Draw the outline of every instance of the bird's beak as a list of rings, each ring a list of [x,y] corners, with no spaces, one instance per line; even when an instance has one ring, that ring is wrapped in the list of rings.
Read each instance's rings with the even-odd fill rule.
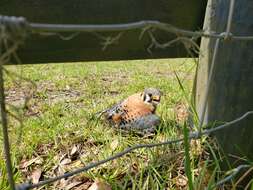
[[[160,96],[152,96],[152,100],[158,102],[160,102]]]

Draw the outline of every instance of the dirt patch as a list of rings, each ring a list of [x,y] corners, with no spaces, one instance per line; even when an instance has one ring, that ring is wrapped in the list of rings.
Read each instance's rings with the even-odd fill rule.
[[[24,109],[25,111],[25,115],[28,116],[32,116],[40,114],[43,104],[47,104],[52,105],[61,102],[75,102],[81,96],[81,92],[75,89],[72,89],[68,86],[62,89],[57,88],[55,84],[56,83],[54,83],[50,81],[44,81],[39,83],[34,86],[29,85],[31,84],[24,84],[26,83],[20,84],[23,86],[15,86],[6,90],[5,92],[6,96],[6,103],[11,107],[17,109]]]
[[[104,83],[112,83],[116,81],[121,84],[128,84],[128,83],[130,80],[129,75],[126,75],[126,73],[118,72],[114,72],[116,73],[110,73],[110,76],[109,74],[102,77],[101,76],[101,81]]]

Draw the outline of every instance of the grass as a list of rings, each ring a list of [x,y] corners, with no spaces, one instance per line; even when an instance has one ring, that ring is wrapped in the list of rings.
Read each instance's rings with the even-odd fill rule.
[[[5,80],[8,108],[11,113],[22,120],[18,121],[13,117],[9,117],[9,132],[12,148],[12,157],[16,182],[23,182],[30,178],[34,181],[62,174],[71,170],[105,158],[130,146],[142,143],[151,143],[176,138],[183,135],[183,128],[185,123],[187,102],[190,98],[195,68],[194,60],[188,59],[166,59],[162,60],[151,60],[77,63],[39,65],[11,66],[5,67],[9,72],[18,74],[6,75]],[[44,189],[59,189],[72,186],[76,181],[80,183],[70,189],[87,189],[96,179],[109,184],[114,189],[188,189],[188,183],[187,175],[191,176],[190,185],[191,189],[201,189],[205,186],[212,186],[219,165],[214,163],[213,172],[208,169],[212,162],[211,158],[207,155],[204,146],[206,139],[196,141],[192,141],[188,146],[185,162],[184,145],[180,144],[150,149],[141,149],[88,172],[45,186]],[[155,87],[160,89],[163,93],[162,101],[158,108],[157,113],[162,120],[158,134],[151,138],[143,138],[132,134],[126,135],[115,131],[100,120],[94,117],[95,113],[136,92],[142,91],[145,87]],[[0,189],[8,189],[3,158],[0,158]],[[28,104],[24,104],[26,97],[30,97]],[[189,171],[186,176],[185,168]],[[177,72],[177,78],[173,72]],[[2,141],[2,135],[0,135],[0,141]],[[18,75],[23,76],[22,80]]]

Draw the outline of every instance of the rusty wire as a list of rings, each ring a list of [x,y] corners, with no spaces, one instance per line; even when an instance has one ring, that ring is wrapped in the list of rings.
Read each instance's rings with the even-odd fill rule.
[[[143,29],[142,36],[147,30],[153,46],[160,48],[165,48],[178,41],[183,41],[188,43],[197,50],[196,43],[189,37],[193,37],[195,39],[201,37],[216,38],[213,56],[211,64],[211,70],[209,74],[207,87],[204,98],[204,104],[201,113],[198,131],[190,133],[188,139],[199,139],[204,135],[208,135],[212,133],[225,128],[244,119],[253,113],[253,111],[250,111],[232,121],[226,123],[215,128],[202,131],[209,92],[219,46],[221,40],[233,39],[236,40],[253,40],[253,36],[238,36],[231,33],[231,26],[234,8],[234,0],[231,0],[230,3],[226,31],[222,33],[218,33],[201,31],[192,31],[180,29],[169,24],[156,21],[141,21],[133,23],[121,24],[95,25],[76,25],[48,24],[30,23],[23,18],[10,17],[0,16],[0,27],[1,31],[0,36],[0,47],[3,47],[3,43],[6,43],[6,39],[10,41],[12,45],[4,52],[0,50],[0,99],[2,123],[4,142],[4,146],[7,170],[10,187],[12,189],[26,190],[42,186],[49,183],[86,171],[110,161],[121,157],[137,149],[145,148],[149,148],[182,142],[184,138],[180,138],[173,140],[169,140],[164,142],[149,144],[141,144],[127,148],[127,149],[103,160],[99,161],[60,176],[44,180],[35,184],[22,184],[16,187],[14,182],[11,163],[10,148],[8,136],[8,131],[7,114],[5,106],[4,86],[4,82],[2,74],[3,72],[3,65],[8,61],[10,56],[17,50],[18,46],[22,43],[24,38],[31,32],[34,33],[38,33],[42,35],[59,35],[59,32],[73,32],[75,33],[68,38],[60,36],[63,40],[69,40],[76,36],[80,32],[90,32],[113,31],[117,31],[121,32],[136,29]],[[179,37],[169,42],[162,44],[156,41],[150,29],[157,29],[176,34]],[[237,172],[231,176],[217,183],[217,185],[220,185],[231,179]]]

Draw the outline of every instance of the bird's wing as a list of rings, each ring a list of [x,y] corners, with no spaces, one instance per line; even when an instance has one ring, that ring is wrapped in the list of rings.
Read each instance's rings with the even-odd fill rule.
[[[120,103],[115,104],[112,106],[108,108],[98,112],[95,114],[97,117],[100,117],[105,114],[109,114],[113,112],[115,111],[113,110],[116,110],[123,101],[118,102]]]
[[[143,135],[150,134],[154,133],[156,131],[156,127],[160,125],[161,121],[159,117],[157,115],[153,114],[151,114],[138,118],[135,120],[129,123],[123,124],[125,125],[119,125],[120,129],[128,131],[136,132]]]

